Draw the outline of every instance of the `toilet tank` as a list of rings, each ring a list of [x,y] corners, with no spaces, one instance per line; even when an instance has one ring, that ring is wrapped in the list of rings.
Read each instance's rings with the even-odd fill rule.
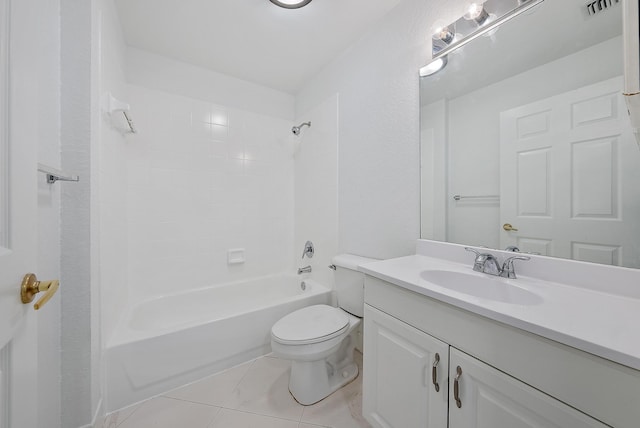
[[[334,257],[332,261],[336,268],[334,274],[335,285],[338,304],[344,310],[358,317],[363,317],[364,305],[364,274],[357,270],[359,265],[376,261],[376,259],[369,258],[348,254],[341,254]]]

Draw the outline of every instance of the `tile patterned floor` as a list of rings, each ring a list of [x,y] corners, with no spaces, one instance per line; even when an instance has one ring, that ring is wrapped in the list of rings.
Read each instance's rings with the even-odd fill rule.
[[[302,406],[291,397],[288,388],[290,362],[271,356],[265,356],[128,408],[112,413],[103,422],[102,428],[312,428],[365,428],[370,426],[362,417],[362,376],[325,399],[311,406]],[[355,356],[361,371],[363,355],[356,351]]]

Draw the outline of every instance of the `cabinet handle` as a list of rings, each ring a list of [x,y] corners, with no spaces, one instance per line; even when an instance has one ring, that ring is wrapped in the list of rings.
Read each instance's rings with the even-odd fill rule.
[[[432,368],[432,382],[434,386],[436,392],[439,392],[439,385],[437,381],[437,367],[439,363],[440,359],[440,357],[438,353],[436,353],[435,356],[434,362]]]
[[[457,408],[461,408],[462,404],[459,395],[459,380],[462,374],[462,370],[460,366],[457,366],[456,372],[457,374],[454,380],[454,398],[456,402]]]

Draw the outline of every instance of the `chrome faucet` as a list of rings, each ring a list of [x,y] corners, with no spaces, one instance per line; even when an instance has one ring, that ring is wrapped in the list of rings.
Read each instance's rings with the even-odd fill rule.
[[[496,257],[489,253],[482,253],[470,247],[465,247],[465,250],[470,251],[476,254],[474,262],[473,270],[479,272],[512,279],[516,279],[514,264],[514,260],[530,260],[530,257],[526,256],[515,256],[507,258],[501,268]]]
[[[312,271],[312,267],[309,265],[301,268],[298,268],[298,272],[297,270],[298,275],[302,274],[303,273],[309,273]]]
[[[514,260],[521,260],[526,261],[531,259],[527,256],[514,256],[508,258],[504,261],[503,266],[501,270],[500,276],[512,279],[517,279],[515,272],[514,267]]]
[[[465,250],[473,252],[476,254],[473,270],[479,272],[481,272],[497,276],[500,275],[501,269],[497,260],[496,257],[489,253],[481,253],[473,248],[465,247]]]

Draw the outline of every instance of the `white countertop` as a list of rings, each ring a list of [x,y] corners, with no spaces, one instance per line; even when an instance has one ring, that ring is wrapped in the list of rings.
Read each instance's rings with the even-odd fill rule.
[[[640,370],[640,299],[632,296],[609,293],[599,290],[518,275],[518,279],[504,279],[472,271],[473,256],[465,263],[422,255],[414,255],[365,264],[359,267],[360,271],[398,286],[506,324],[547,338],[635,369]],[[476,297],[433,284],[420,277],[423,270],[450,270],[499,279],[528,290],[541,297],[539,302],[529,305],[507,303]]]

